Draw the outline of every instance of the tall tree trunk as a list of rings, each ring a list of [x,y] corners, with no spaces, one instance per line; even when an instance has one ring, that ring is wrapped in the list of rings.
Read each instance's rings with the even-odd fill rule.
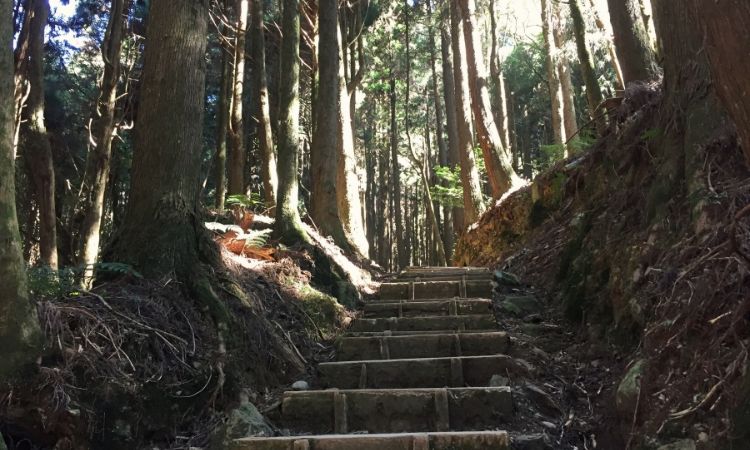
[[[603,98],[601,90],[594,67],[594,63],[586,41],[586,25],[579,4],[579,0],[569,0],[574,32],[581,70],[586,88],[586,93],[590,115],[596,124],[599,135],[603,135],[606,131],[607,127],[605,116],[598,111],[598,106],[602,104]]]
[[[363,221],[360,194],[359,178],[357,172],[357,164],[354,145],[354,141],[350,110],[349,95],[345,76],[346,68],[343,64],[338,64],[338,100],[335,111],[338,121],[338,151],[336,193],[340,220],[346,235],[347,242],[353,251],[364,257],[369,254],[369,245],[366,239]],[[345,50],[340,29],[336,41],[338,51],[341,55]]]
[[[385,219],[392,215],[386,213],[390,197],[387,187],[390,183],[387,182],[389,163],[389,148],[380,150],[380,156],[378,166],[378,175],[381,182],[378,187],[378,199],[377,201],[379,214],[377,219],[378,237],[378,260],[384,268],[389,268],[389,250],[391,244],[387,238],[387,229],[390,223]]]
[[[93,140],[93,147],[89,151],[84,177],[84,183],[79,205],[83,218],[79,232],[81,243],[79,260],[85,267],[83,284],[89,287],[94,274],[93,267],[98,258],[105,194],[109,177],[112,151],[112,144],[115,128],[115,118],[118,82],[120,75],[120,57],[123,33],[130,1],[126,0],[113,0],[108,25],[101,48],[104,66],[101,82],[100,92],[91,126],[91,136]]]
[[[14,90],[13,55],[11,51],[13,38],[12,0],[0,0],[0,98],[6,99],[0,103],[0,352],[3,356],[3,362],[0,366],[0,381],[7,382],[24,366],[34,361],[41,349],[42,342],[40,329],[35,310],[29,299],[16,209],[14,158],[15,122],[14,103],[7,100],[13,98]]]
[[[249,0],[235,0],[234,9],[236,21],[236,34],[234,42],[234,68],[233,73],[229,131],[230,165],[228,169],[228,194],[233,195],[245,194],[245,164],[246,158],[244,138],[244,116],[243,109],[245,74],[245,53],[249,8]]]
[[[491,32],[490,73],[491,77],[492,97],[492,110],[498,129],[503,147],[512,153],[509,136],[504,74],[503,74],[500,61],[500,57],[498,49],[499,44],[498,40],[497,23],[495,12],[495,0],[490,0],[489,5],[489,9]]]
[[[659,72],[654,53],[649,43],[649,37],[641,15],[638,0],[608,0],[611,24],[613,29],[615,48],[622,68],[624,84],[627,85],[636,81],[650,81],[658,78]]]
[[[460,163],[464,205],[464,223],[461,229],[465,230],[479,218],[479,214],[484,210],[484,203],[474,156],[471,132],[471,116],[470,97],[468,77],[464,72],[466,65],[464,38],[459,13],[455,2],[450,2],[450,11],[451,33],[453,56],[453,69],[454,89],[458,143],[458,150]]]
[[[621,66],[611,38],[612,34],[610,27],[601,19],[595,0],[589,0],[589,6],[594,16],[594,20],[597,27],[605,36],[605,41],[610,58],[611,63],[617,80],[617,90],[622,91],[624,90],[624,81]]]
[[[436,40],[434,26],[429,27],[429,36],[430,66],[432,78],[432,95],[434,104],[436,124],[435,127],[436,139],[438,147],[438,162],[441,167],[450,167],[449,160],[449,151],[444,134],[444,123],[443,110],[440,99],[439,93],[437,69]],[[452,252],[454,244],[454,235],[452,211],[453,207],[449,205],[443,205],[442,209],[443,213],[442,228],[442,238],[446,261],[452,260]],[[428,4],[430,14],[432,14],[432,0]],[[447,182],[443,182],[443,186],[447,186]]]
[[[341,109],[338,104],[341,100],[339,77],[341,65],[339,50],[338,4],[337,0],[320,0],[318,9],[319,19],[319,81],[316,102],[316,126],[314,132],[311,153],[311,177],[312,181],[311,198],[311,216],[324,235],[331,236],[338,245],[349,251],[357,251],[350,241],[340,216],[337,192],[338,171],[340,155],[339,142],[341,138],[340,129],[340,115]]]
[[[227,191],[227,139],[229,123],[230,104],[232,72],[232,66],[231,62],[233,58],[227,45],[222,40],[221,47],[221,60],[222,68],[217,117],[217,146],[214,164],[214,171],[216,192],[215,197],[215,207],[220,212],[224,210]],[[228,27],[224,25],[222,34],[227,37],[228,31]]]
[[[471,103],[478,140],[482,149],[493,198],[498,199],[505,193],[522,182],[512,168],[510,155],[503,145],[492,113],[484,63],[482,57],[481,39],[475,29],[475,5],[474,0],[459,0],[466,50],[467,69],[470,88]]]
[[[746,32],[750,27],[750,3],[740,0],[730,0],[721,5],[705,0],[692,0],[696,10],[700,12],[700,18],[707,41],[707,49],[713,77],[716,81],[715,86],[724,105],[734,120],[747,161],[750,166],[750,81],[747,76],[750,71],[750,62],[747,57],[738,57],[738,55],[746,55],[750,46],[750,35]]]
[[[561,13],[559,4],[552,2],[553,9],[552,26],[555,45],[558,55],[556,63],[562,92],[563,108],[563,121],[567,140],[578,131],[575,103],[575,95],[571,72],[571,61],[566,55],[564,49],[566,41],[564,30],[565,26],[564,17]]]
[[[299,0],[284,0],[282,23],[283,34],[281,48],[279,91],[280,101],[279,124],[279,147],[278,196],[276,204],[275,234],[286,244],[292,244],[309,241],[309,239],[303,228],[298,209],[298,179],[299,127],[299,61],[300,31]]]
[[[564,104],[562,88],[557,68],[558,53],[554,42],[554,35],[551,21],[552,17],[549,2],[552,0],[541,0],[542,10],[542,15],[543,37],[545,48],[547,79],[551,102],[551,119],[555,145],[564,145],[567,141],[567,136],[564,125]]]
[[[426,220],[430,222],[432,232],[436,236],[440,236],[439,227],[431,195],[429,190],[430,186],[427,171],[424,160],[428,155],[419,159],[414,150],[411,136],[410,117],[411,72],[410,45],[410,18],[409,9],[411,8],[407,3],[405,16],[406,26],[406,89],[404,114],[405,118],[405,132],[407,136],[407,145],[415,168],[419,171],[423,189],[424,190],[423,197],[425,203],[426,213]],[[444,266],[446,262],[445,250],[442,241],[438,240],[438,258],[439,264]]]
[[[391,70],[389,89],[390,127],[391,178],[392,196],[394,207],[392,211],[393,214],[396,238],[396,253],[395,257],[397,264],[397,268],[404,268],[408,263],[408,254],[405,250],[405,245],[404,226],[402,218],[401,195],[401,187],[400,176],[401,170],[398,160],[398,132],[396,116],[396,81],[393,73]]]
[[[128,208],[120,232],[111,247],[113,260],[130,264],[147,277],[156,279],[175,275],[187,288],[201,307],[206,307],[216,323],[226,323],[229,314],[215,294],[209,272],[203,264],[221,267],[218,249],[203,226],[199,203],[206,64],[205,57],[208,26],[208,0],[153,0],[150,7],[145,49],[138,120],[136,124],[131,185]]]
[[[266,207],[273,208],[276,202],[276,190],[279,183],[277,177],[276,156],[274,152],[274,145],[270,114],[268,85],[266,72],[265,35],[263,18],[264,14],[263,0],[253,0],[252,27],[252,48],[254,63],[253,79],[254,85],[253,91],[256,96],[256,104],[260,159],[260,169]],[[279,124],[281,127],[284,117],[280,110]],[[284,96],[283,87],[279,86],[281,90],[280,97]],[[284,99],[280,98],[281,108],[283,108]],[[286,75],[282,66],[281,77]]]
[[[450,40],[448,36],[447,24],[441,23],[440,29],[441,47],[441,60],[443,80],[443,92],[446,115],[446,127],[448,139],[448,166],[453,170],[458,167],[460,168],[459,143],[457,119],[456,117],[457,111],[455,93],[455,85],[453,71],[451,44]],[[463,206],[457,206],[452,209],[453,227],[453,233],[464,228],[464,213]],[[442,22],[446,22],[445,17],[442,17]]]
[[[24,132],[24,156],[30,170],[35,190],[35,196],[39,212],[40,255],[41,263],[54,269],[58,269],[58,256],[56,222],[55,187],[55,174],[51,147],[45,124],[44,75],[44,46],[45,30],[49,15],[49,0],[36,0],[32,3],[29,43],[27,79],[29,83],[29,92],[27,106],[24,112],[26,117],[26,126]]]

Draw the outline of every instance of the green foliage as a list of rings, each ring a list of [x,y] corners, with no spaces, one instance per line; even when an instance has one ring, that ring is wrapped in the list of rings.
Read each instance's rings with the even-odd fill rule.
[[[28,277],[29,289],[32,297],[39,299],[48,299],[68,295],[73,296],[78,295],[77,291],[80,287],[80,281],[86,274],[86,268],[92,266],[77,266],[65,267],[55,271],[48,266],[35,266],[28,269]],[[95,273],[122,276],[130,276],[140,279],[144,277],[130,265],[118,262],[101,262],[93,265]]]
[[[230,195],[227,198],[225,204],[230,207],[238,206],[250,209],[262,208],[264,206],[264,202],[259,193],[254,192],[249,195],[240,194]]]
[[[430,189],[433,200],[444,206],[450,206],[459,207],[463,205],[463,190],[460,177],[460,168],[451,169],[449,166],[434,166],[436,182]]]
[[[657,128],[650,128],[642,133],[640,137],[641,137],[642,140],[647,141],[651,141],[660,138],[663,134],[661,129]]]

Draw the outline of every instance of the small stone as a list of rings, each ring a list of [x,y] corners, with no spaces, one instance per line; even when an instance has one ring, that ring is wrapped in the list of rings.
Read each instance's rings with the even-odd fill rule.
[[[491,377],[489,384],[490,387],[504,387],[509,385],[509,380],[508,378],[501,375],[496,374]]]
[[[524,384],[524,392],[529,399],[537,406],[542,414],[549,418],[554,418],[562,416],[563,412],[557,402],[545,391],[541,388],[530,383]]]
[[[535,434],[531,435],[523,435],[515,436],[512,441],[512,448],[516,450],[550,450],[553,448],[547,435],[545,434]]]
[[[617,389],[615,398],[618,411],[625,417],[631,417],[638,401],[641,389],[641,379],[645,371],[646,361],[641,359],[634,362],[630,367],[621,381]]]
[[[656,450],[696,450],[695,440],[690,439],[684,439],[665,445],[661,446]]]
[[[296,391],[306,391],[310,389],[309,383],[303,380],[299,380],[292,384],[292,389]]]
[[[549,429],[551,430],[555,430],[556,428],[556,427],[553,423],[546,421],[542,421],[541,423],[544,427]]]
[[[698,441],[704,443],[708,442],[709,438],[707,433],[705,432],[700,432],[698,435]]]

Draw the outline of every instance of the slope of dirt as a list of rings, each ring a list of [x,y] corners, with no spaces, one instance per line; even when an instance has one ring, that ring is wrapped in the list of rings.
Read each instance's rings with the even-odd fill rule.
[[[587,364],[598,361],[592,375],[617,381],[611,389],[603,389],[591,396],[592,407],[598,405],[614,414],[598,414],[604,427],[617,427],[626,448],[655,448],[672,442],[698,449],[750,448],[748,439],[750,378],[746,375],[750,304],[750,176],[731,125],[700,131],[711,138],[683,152],[674,152],[670,134],[670,118],[663,116],[660,86],[637,86],[628,91],[616,118],[613,132],[586,153],[563,162],[537,177],[533,184],[517,192],[484,214],[476,225],[459,242],[455,257],[458,264],[496,266],[515,274],[548,294],[551,309],[581,341],[574,356]],[[674,172],[675,160],[687,168],[686,158],[694,158],[694,171]]]
[[[313,279],[349,276],[347,296],[356,295],[358,289],[367,289],[369,273],[349,261],[335,246],[317,235],[315,248],[280,248],[261,242],[245,247],[246,243],[217,232],[225,267],[218,274],[223,292],[218,293],[232,313],[228,330],[218,330],[205,312],[199,310],[174,279],[146,281],[128,266],[104,264],[119,275],[87,292],[77,288],[71,279],[32,271],[32,293],[38,305],[39,316],[47,339],[46,351],[37,368],[12,385],[0,386],[0,430],[10,450],[55,449],[215,448],[216,434],[249,401],[262,412],[273,407],[281,392],[295,381],[307,379],[315,361],[326,358],[334,338],[351,319],[349,311],[336,300],[341,286],[313,284]],[[250,222],[233,226],[237,234],[250,235]],[[258,426],[270,427],[261,419]]]

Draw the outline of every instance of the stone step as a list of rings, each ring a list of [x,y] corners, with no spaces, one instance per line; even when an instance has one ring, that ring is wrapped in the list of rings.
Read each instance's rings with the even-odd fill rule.
[[[352,337],[346,336],[339,338],[336,344],[338,361],[397,359],[472,356],[500,354],[504,354],[508,352],[510,345],[510,337],[504,332],[479,332],[475,333],[454,333],[389,336]]]
[[[508,433],[504,431],[484,431],[480,432],[407,433],[399,434],[360,434],[286,437],[270,438],[245,438],[234,441],[231,445],[230,450],[510,450],[510,439]]]
[[[318,365],[322,385],[326,388],[351,389],[398,389],[421,388],[463,387],[469,386],[480,387],[489,386],[492,375],[501,375],[507,377],[527,377],[530,369],[522,362],[506,355],[490,355],[488,356],[475,356],[378,360],[346,361],[323,363]]]
[[[470,297],[491,298],[493,287],[491,280],[454,280],[448,281],[444,280],[442,281],[387,282],[380,285],[379,294],[378,298],[381,300],[398,300],[427,299],[460,297],[465,298]]]
[[[403,279],[420,277],[424,278],[437,276],[439,277],[443,277],[447,276],[459,278],[464,276],[469,277],[492,277],[493,273],[489,268],[483,267],[415,267],[414,266],[405,268],[396,276]]]
[[[444,315],[449,316],[479,314],[492,314],[493,310],[492,301],[487,299],[447,299],[443,300],[420,301],[410,302],[370,302],[364,306],[364,318],[399,317],[436,316]]]
[[[393,389],[389,390],[336,390],[297,392],[285,392],[282,402],[282,425],[294,433],[311,433],[316,434],[357,432],[380,433],[481,430],[494,428],[512,419],[514,408],[510,387],[474,388]]]
[[[440,316],[414,317],[397,317],[362,319],[356,319],[351,326],[351,332],[411,331],[446,330],[462,331],[469,330],[492,330],[498,328],[494,315],[488,314],[482,314],[480,315]]]

